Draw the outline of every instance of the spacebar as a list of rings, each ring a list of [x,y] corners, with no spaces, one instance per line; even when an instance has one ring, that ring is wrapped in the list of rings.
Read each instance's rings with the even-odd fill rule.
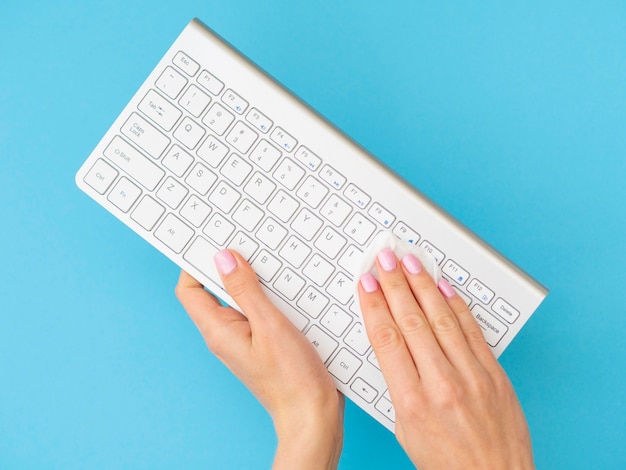
[[[222,283],[214,262],[214,256],[219,250],[203,238],[199,236],[193,242],[183,256],[183,258],[208,278],[223,288],[223,284]]]

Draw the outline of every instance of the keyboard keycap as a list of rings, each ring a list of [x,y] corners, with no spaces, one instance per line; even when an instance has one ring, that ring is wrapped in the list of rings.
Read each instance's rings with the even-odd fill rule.
[[[151,157],[158,159],[170,142],[170,139],[163,134],[155,127],[138,114],[133,112],[129,118],[122,127],[121,131],[128,139],[146,152]]]
[[[337,189],[341,189],[346,182],[346,178],[329,165],[325,165],[320,172],[320,177],[334,188]]]
[[[211,101],[210,97],[199,89],[197,86],[192,83],[179,100],[179,104],[192,115],[197,118],[201,115]]]
[[[254,149],[250,155],[250,160],[265,171],[269,173],[279,159],[283,154],[266,140],[261,140]]]
[[[322,319],[320,323],[333,334],[338,337],[342,336],[352,321],[352,317],[342,309],[335,305],[333,305],[327,312]]]
[[[196,227],[200,227],[211,212],[211,208],[195,195],[192,195],[183,205],[180,211],[180,215],[190,223]]]
[[[351,206],[333,193],[328,199],[320,211],[323,217],[324,217],[336,226],[341,226],[352,210]]]
[[[352,217],[344,229],[344,233],[351,237],[355,241],[361,245],[365,245],[367,241],[376,230],[376,226],[369,219],[365,218],[362,214],[357,212]]]
[[[283,246],[279,253],[280,257],[296,268],[300,267],[308,255],[310,254],[311,250],[305,243],[294,236],[291,236]]]
[[[316,318],[319,316],[329,302],[325,296],[312,286],[308,286],[304,292],[297,301],[297,305],[311,317]]]
[[[167,131],[171,130],[182,114],[183,113],[179,110],[166,99],[153,90],[149,90],[143,100],[139,103],[138,108],[145,115],[163,129]]]
[[[362,398],[368,403],[372,403],[378,394],[377,390],[359,377],[357,377],[352,384],[350,388],[354,391]]]
[[[210,239],[218,245],[223,246],[235,230],[235,226],[221,215],[215,212],[203,230],[203,231],[208,237]]]
[[[327,288],[327,292],[335,298],[340,304],[346,305],[353,295],[354,291],[354,285],[352,280],[342,272],[338,272],[333,278]]]
[[[481,307],[476,304],[471,310],[474,317],[477,322],[482,329],[486,341],[490,346],[495,347],[508,330],[508,327],[501,321]]]
[[[445,257],[444,253],[442,252],[430,242],[425,239],[420,245],[428,255],[432,256],[435,260],[437,264],[441,264]]]
[[[288,189],[293,190],[304,175],[305,171],[288,158],[284,158],[276,170],[273,174],[274,179]]]
[[[209,201],[212,203],[225,213],[229,213],[240,198],[240,195],[237,191],[227,184],[220,181],[209,197]]]
[[[266,250],[262,249],[251,264],[252,267],[257,275],[264,281],[269,282],[272,280],[282,265],[280,261]]]
[[[238,252],[246,261],[250,260],[259,246],[254,240],[242,232],[238,232],[228,245],[228,248],[232,249]]]
[[[273,124],[273,122],[262,113],[258,110],[256,108],[252,108],[246,117],[246,120],[252,124],[256,128],[262,132],[266,134]]]
[[[172,67],[167,67],[160,76],[155,83],[156,87],[169,97],[173,99],[177,97],[187,83],[187,79]]]
[[[176,176],[181,177],[188,169],[193,162],[193,157],[183,150],[182,148],[175,144],[170,149],[162,161],[163,165],[175,174]]]
[[[247,153],[259,135],[242,122],[238,121],[226,137],[226,141],[230,143],[236,150],[243,154]]]
[[[222,101],[230,108],[236,112],[236,113],[241,114],[246,110],[248,106],[248,102],[232,90],[228,88],[222,97]]]
[[[121,177],[109,194],[108,199],[123,212],[127,212],[139,197],[141,194],[141,189],[131,182],[125,177]]]
[[[473,279],[467,287],[467,291],[480,301],[485,304],[489,304],[495,295],[494,292],[477,279]]]
[[[256,172],[248,182],[244,188],[244,191],[256,201],[261,204],[265,203],[276,187],[274,183],[262,174],[260,172]]]
[[[85,182],[100,194],[104,194],[108,189],[118,174],[118,171],[113,168],[112,166],[100,159],[99,158],[86,175],[84,179]]]
[[[216,137],[209,135],[203,144],[197,149],[197,154],[206,162],[214,168],[218,167],[228,152],[228,147],[219,141]]]
[[[320,181],[309,175],[297,191],[297,196],[313,208],[317,208],[328,192],[328,190]]]
[[[316,349],[323,363],[326,362],[336,349],[338,345],[337,341],[336,341],[314,324],[305,334],[305,335]]]
[[[153,190],[166,173],[137,151],[128,143],[118,136],[115,136],[104,152],[105,156],[148,190]]]
[[[268,246],[271,250],[276,250],[282,241],[287,236],[288,231],[277,222],[271,218],[267,218],[256,233],[257,238]]]
[[[304,166],[313,171],[317,170],[321,163],[321,159],[315,154],[306,147],[304,146],[300,146],[294,155],[296,159],[300,161]]]
[[[214,95],[218,95],[220,93],[224,86],[223,82],[222,82],[213,75],[206,70],[203,70],[199,76],[197,80],[200,85]]]
[[[234,116],[218,103],[214,103],[205,116],[202,121],[205,124],[218,135],[223,135],[226,130],[234,120]]]
[[[274,197],[268,206],[269,211],[271,212],[283,222],[287,222],[292,216],[298,208],[298,202],[290,196],[284,191],[280,190]]]
[[[406,241],[411,244],[417,244],[421,236],[414,230],[408,226],[403,222],[398,222],[393,230],[393,234],[402,240]]]
[[[240,224],[243,228],[249,232],[252,232],[264,216],[264,212],[248,200],[246,198],[233,213],[233,219]]]
[[[182,70],[189,76],[194,76],[199,68],[199,64],[183,52],[179,51],[175,56],[172,62]]]
[[[162,241],[167,246],[176,253],[180,253],[185,246],[194,235],[194,231],[175,216],[172,214],[168,214],[154,233],[155,237]]]
[[[469,277],[469,273],[455,262],[452,260],[448,260],[444,265],[442,269],[443,273],[447,274],[450,278],[460,285],[464,285]]]
[[[169,176],[156,194],[159,199],[164,202],[173,209],[177,208],[188,193],[188,189],[177,180]]]
[[[390,227],[393,223],[395,219],[395,216],[378,203],[374,203],[369,209],[368,213],[374,220],[380,224],[385,227]]]
[[[290,227],[306,240],[311,241],[323,224],[322,220],[313,214],[310,210],[303,208],[294,219]]]
[[[368,205],[370,201],[370,197],[363,191],[353,184],[349,184],[344,193],[348,200],[352,202],[360,208],[363,209]]]
[[[341,382],[347,384],[352,378],[362,364],[362,361],[343,347],[331,362],[328,367],[328,371]]]
[[[498,298],[492,307],[492,310],[509,323],[513,323],[516,321],[520,314],[519,310],[518,310],[512,306],[507,302],[501,298]]]
[[[375,408],[385,417],[392,422],[395,422],[395,411],[392,403],[389,399],[384,396],[382,396],[379,401],[375,404]]]
[[[345,344],[346,344],[352,349],[360,355],[365,355],[370,346],[368,338],[366,332],[365,327],[360,323],[355,323],[344,339]]]
[[[305,284],[305,281],[292,270],[289,268],[285,268],[273,284],[276,289],[289,300],[293,300],[298,294]]]
[[[346,243],[346,239],[340,235],[334,230],[329,227],[325,227],[321,234],[316,240],[314,244],[317,248],[329,258],[334,259]]]
[[[240,186],[252,170],[252,166],[241,157],[233,153],[227,160],[221,170],[221,173],[236,186]]]
[[[149,196],[146,195],[135,208],[131,214],[131,218],[146,230],[151,231],[156,223],[165,211],[165,210],[159,203]]]
[[[189,149],[194,149],[206,132],[204,128],[196,123],[188,117],[185,117],[175,131],[173,136]]]
[[[314,254],[303,269],[303,273],[312,281],[319,286],[324,286],[334,271],[334,266],[318,254]]]
[[[220,277],[214,262],[214,256],[219,250],[214,246],[202,237],[198,236],[191,244],[183,256],[184,259],[206,276],[212,279],[221,287],[223,287]]]
[[[213,185],[217,179],[217,176],[205,166],[199,163],[197,163],[187,177],[185,181],[192,188],[200,194],[204,196]]]
[[[297,140],[280,127],[276,127],[270,135],[270,139],[274,141],[280,148],[286,150],[284,151],[290,152],[294,149],[297,144]]]

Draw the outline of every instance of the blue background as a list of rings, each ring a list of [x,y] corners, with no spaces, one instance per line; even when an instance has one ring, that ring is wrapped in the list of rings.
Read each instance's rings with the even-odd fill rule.
[[[543,469],[626,467],[625,343],[626,193],[626,4],[622,1],[451,2],[399,1],[176,1],[3,1],[0,25],[0,468],[203,468],[228,469],[269,468],[276,443],[269,418],[245,388],[206,350],[201,338],[173,295],[178,269],[74,187],[74,173],[165,50],[192,17],[197,16],[489,242],[551,289],[550,295],[501,359],[517,390],[531,428],[537,466]],[[346,410],[346,439],[340,469],[412,468],[393,436],[352,404]]]

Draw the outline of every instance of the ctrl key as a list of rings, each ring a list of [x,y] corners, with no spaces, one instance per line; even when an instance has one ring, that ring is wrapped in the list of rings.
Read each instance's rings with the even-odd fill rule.
[[[328,366],[328,371],[342,383],[348,383],[362,364],[361,360],[344,348],[339,352]]]
[[[118,171],[101,159],[98,159],[91,169],[89,171],[84,178],[84,182],[87,184],[100,194],[104,194],[118,175]]]

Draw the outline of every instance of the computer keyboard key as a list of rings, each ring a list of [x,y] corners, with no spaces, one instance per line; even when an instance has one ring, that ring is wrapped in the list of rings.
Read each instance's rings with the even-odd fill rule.
[[[442,271],[458,284],[463,286],[469,277],[469,273],[454,261],[449,259],[443,266]]]
[[[351,183],[347,187],[344,193],[347,199],[362,209],[366,207],[369,203],[371,199],[366,193],[355,185]]]
[[[155,237],[162,241],[167,246],[176,253],[180,253],[193,236],[195,232],[174,215],[170,213],[165,218],[154,233]]]
[[[146,195],[133,210],[131,214],[131,218],[147,231],[151,231],[154,227],[157,221],[158,221],[165,211],[164,207],[151,197]]]
[[[175,143],[170,149],[165,156],[162,161],[163,166],[170,170],[175,175],[181,178],[193,162],[194,158]]]
[[[306,243],[294,236],[290,236],[279,252],[280,257],[296,268],[300,267],[306,258],[311,252],[311,248],[308,247]]]
[[[297,191],[297,196],[311,207],[316,209],[329,191],[322,183],[312,176],[308,176]]]
[[[267,141],[262,139],[256,146],[249,157],[251,161],[257,165],[263,170],[269,173],[271,170],[278,161],[282,155],[281,151],[276,148]]]
[[[277,218],[283,222],[287,222],[293,216],[299,205],[297,201],[282,190],[279,190],[270,202],[268,206],[269,211],[273,213]]]
[[[187,79],[172,67],[167,67],[162,73],[155,83],[156,87],[171,99],[175,99],[180,93],[187,83]]]
[[[221,287],[223,287],[219,274],[215,265],[214,258],[215,255],[219,250],[209,242],[199,235],[190,245],[182,257],[190,264]]]
[[[112,166],[100,159],[98,159],[89,171],[84,177],[84,181],[95,190],[98,194],[104,194],[118,175],[118,171],[113,168]]]
[[[213,135],[209,135],[201,145],[197,151],[197,154],[207,163],[214,168],[218,167],[228,153],[229,150],[227,146],[221,142]]]
[[[205,235],[219,246],[223,246],[231,236],[235,229],[235,225],[230,222],[221,215],[215,212],[207,224],[204,228],[203,231]]]
[[[177,208],[188,193],[188,189],[177,180],[171,177],[168,177],[156,194],[159,199],[164,202],[173,209]]]
[[[395,235],[400,239],[406,241],[411,244],[417,244],[420,239],[420,235],[413,229],[403,222],[398,222],[394,228],[392,232]]]
[[[445,254],[430,242],[425,239],[419,246],[429,255],[434,258],[437,264],[441,264],[445,258]]]
[[[108,199],[123,212],[127,212],[141,194],[141,189],[131,182],[125,177],[121,177],[117,182],[109,194]]]
[[[323,216],[337,227],[341,226],[353,209],[349,204],[335,194],[332,194],[324,204],[320,212]]]
[[[325,285],[327,281],[335,270],[334,266],[323,258],[323,257],[316,253],[312,256],[303,269],[303,273],[312,281],[317,285],[321,287]]]
[[[188,117],[185,117],[174,132],[174,137],[189,149],[194,149],[206,133],[205,129]]]
[[[243,228],[249,232],[252,232],[264,216],[264,212],[245,198],[233,214],[233,219],[240,224]]]
[[[395,220],[395,216],[381,205],[378,203],[374,203],[368,211],[368,215],[374,220],[380,224],[384,227],[390,227]]]
[[[312,286],[308,286],[297,301],[297,305],[312,318],[317,318],[322,312],[329,302],[328,298]]]
[[[336,349],[338,345],[338,343],[317,326],[313,325],[305,334],[306,338],[312,343],[321,359],[323,363],[326,362]]]
[[[265,204],[265,203],[276,187],[276,184],[274,183],[268,178],[259,172],[256,172],[250,179],[244,188],[244,192],[251,196],[254,200],[260,204]]]
[[[283,159],[278,167],[273,174],[273,178],[289,190],[293,190],[304,175],[305,171],[288,158]]]
[[[211,208],[195,195],[193,193],[188,200],[183,205],[179,214],[195,227],[199,228],[210,214]]]
[[[306,284],[303,278],[298,275],[290,268],[285,268],[275,281],[273,285],[277,290],[279,292],[289,300],[294,300],[298,294]]]
[[[492,310],[496,313],[502,318],[510,324],[514,323],[520,315],[520,311],[501,298],[498,298],[492,306]]]
[[[321,159],[314,153],[305,146],[300,146],[296,152],[295,151],[294,157],[310,170],[316,171],[321,164]]]
[[[246,117],[246,120],[252,124],[256,128],[262,132],[267,133],[272,126],[273,122],[256,108],[252,108]]]
[[[353,326],[348,333],[344,339],[345,344],[349,346],[352,349],[358,354],[362,356],[365,355],[370,346],[369,341],[365,328],[362,324],[357,322]]]
[[[294,149],[297,144],[297,140],[283,129],[277,126],[270,135],[270,139],[274,141],[280,148],[286,150],[284,151],[290,152]]]
[[[172,61],[172,62],[182,70],[189,76],[194,76],[197,72],[199,68],[199,64],[182,51],[176,52],[176,54]]]
[[[342,348],[328,366],[328,371],[342,383],[346,384],[350,381],[362,364],[361,360],[344,348]]]
[[[312,240],[315,235],[323,225],[323,221],[309,210],[304,207],[296,216],[291,224],[291,228],[306,240],[308,241]]]
[[[232,90],[228,89],[222,96],[222,100],[229,108],[233,110],[238,114],[242,114],[246,110],[248,106],[248,102]]]
[[[240,231],[235,236],[228,245],[228,248],[237,251],[246,261],[250,260],[260,245],[247,235]]]
[[[467,291],[473,296],[480,301],[485,304],[489,304],[493,298],[495,294],[494,292],[477,279],[473,279],[467,286]]]
[[[208,126],[212,131],[221,136],[234,120],[234,115],[226,110],[220,103],[214,103],[201,121]]]
[[[198,83],[207,90],[214,95],[219,95],[224,87],[223,83],[213,75],[206,70],[203,70],[198,77],[197,80]]]
[[[238,121],[233,127],[226,137],[226,141],[232,145],[236,150],[243,154],[247,153],[259,135],[242,122]]]
[[[342,336],[352,321],[352,317],[341,308],[334,304],[326,313],[321,320],[320,324],[330,331],[333,334],[338,337]]]
[[[330,185],[337,190],[342,188],[346,181],[345,177],[332,167],[329,165],[325,165],[320,172],[320,177]]]
[[[350,388],[358,394],[362,399],[368,403],[372,403],[377,396],[378,392],[375,388],[370,385],[361,378],[357,377],[351,384]]]
[[[272,250],[276,250],[288,233],[288,230],[281,226],[281,224],[268,216],[262,224],[256,234],[256,237]]]
[[[221,172],[224,176],[236,186],[240,186],[251,172],[253,166],[246,162],[243,158],[233,152],[228,158],[222,167]]]
[[[508,328],[505,324],[483,308],[477,305],[476,305],[470,309],[478,324],[482,329],[486,341],[490,346],[495,347],[502,338],[507,332]]]
[[[346,239],[330,227],[325,227],[321,234],[317,238],[314,244],[317,248],[329,258],[334,259],[339,253],[346,243]]]
[[[187,177],[185,181],[189,186],[201,195],[205,196],[217,179],[217,177],[211,170],[200,163],[197,163]]]
[[[251,265],[257,275],[266,282],[271,282],[271,281],[282,266],[282,262],[263,248],[257,255]]]
[[[170,143],[170,139],[159,131],[156,127],[151,124],[137,113],[133,112],[121,129],[122,134],[128,138],[133,143],[143,150],[154,159],[158,159]]]
[[[180,99],[179,104],[192,115],[197,118],[201,115],[211,101],[210,96],[200,90],[197,86],[192,84],[187,89]]]
[[[138,108],[146,116],[166,131],[170,131],[183,113],[179,110],[166,99],[153,90],[149,90],[143,100],[139,103]]]
[[[119,136],[115,136],[111,142],[104,151],[104,155],[132,178],[147,189],[152,191],[165,175],[164,171],[149,160]]]
[[[395,410],[392,403],[389,399],[382,395],[380,399],[375,405],[375,409],[379,411],[385,417],[392,422],[395,422]]]
[[[240,193],[223,181],[220,181],[213,191],[211,193],[209,197],[209,201],[225,213],[229,213],[240,198]]]
[[[344,228],[344,232],[355,241],[362,246],[365,245],[368,240],[375,231],[376,227],[373,222],[372,222],[361,214],[362,213],[356,212]]]
[[[328,293],[332,295],[339,303],[346,305],[352,297],[354,292],[354,285],[352,280],[342,272],[338,272],[333,278],[326,289]]]

